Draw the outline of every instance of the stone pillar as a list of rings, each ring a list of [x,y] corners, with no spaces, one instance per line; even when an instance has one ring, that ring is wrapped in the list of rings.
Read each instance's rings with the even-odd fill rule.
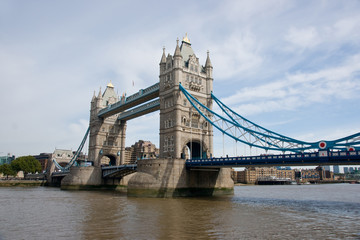
[[[126,132],[126,121],[121,121],[120,126],[120,165],[126,164],[125,163],[125,148]]]

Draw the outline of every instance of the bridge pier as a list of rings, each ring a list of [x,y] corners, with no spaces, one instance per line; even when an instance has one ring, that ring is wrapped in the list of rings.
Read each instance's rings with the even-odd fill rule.
[[[80,190],[103,189],[110,189],[118,191],[127,192],[127,186],[129,179],[134,175],[132,174],[128,175],[121,178],[114,178],[106,179],[102,178],[102,171],[101,167],[93,166],[89,166],[85,167],[74,167],[70,168],[70,172],[61,180],[61,184],[58,184],[62,190]]]
[[[97,188],[101,186],[102,184],[102,177],[101,167],[93,166],[91,166],[86,167],[74,167],[70,168],[70,173],[62,179],[61,184],[61,189],[72,190],[76,190],[93,188]]]
[[[230,169],[226,168],[218,169],[212,169],[199,171],[185,168],[185,159],[156,159],[139,160],[137,166],[137,171],[129,181],[128,184],[128,196],[145,197],[179,197],[202,196],[210,196],[229,195],[233,194],[234,183],[230,175]]]

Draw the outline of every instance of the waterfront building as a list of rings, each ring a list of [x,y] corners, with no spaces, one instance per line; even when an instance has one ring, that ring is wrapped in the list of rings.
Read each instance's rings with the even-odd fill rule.
[[[327,171],[330,171],[330,166],[323,166],[323,169]]]
[[[42,171],[45,171],[46,170],[49,163],[50,160],[51,162],[52,153],[41,153],[38,155],[33,155],[33,157],[39,161],[41,165],[42,169]]]
[[[315,181],[319,181],[320,179],[319,171],[315,169],[304,169],[302,170],[301,171],[301,180],[304,182]]]
[[[288,179],[295,180],[295,170],[292,170],[288,168],[284,168],[286,169],[278,169],[277,172],[277,178]]]
[[[340,173],[340,170],[339,165],[334,165],[333,168],[333,172],[336,174]]]
[[[247,168],[243,171],[239,171],[236,175],[234,173],[234,178],[233,178],[235,182],[248,183],[253,184],[254,182],[255,184],[258,179],[271,178],[277,178],[295,180],[295,170],[293,170],[286,168],[282,168],[278,169],[274,167],[250,167],[252,168]]]
[[[333,172],[332,172],[325,167],[320,167],[320,166],[315,169],[319,172],[319,176],[320,180],[334,180],[334,176]]]
[[[65,167],[71,160],[74,156],[76,152],[76,151],[61,149],[55,149],[53,153],[51,155],[48,161],[49,163],[49,161],[51,162],[54,158],[58,164],[59,163],[60,166]],[[77,159],[77,164],[81,164],[86,161],[87,156],[85,154],[81,153],[80,153]],[[48,169],[48,166],[47,167]]]

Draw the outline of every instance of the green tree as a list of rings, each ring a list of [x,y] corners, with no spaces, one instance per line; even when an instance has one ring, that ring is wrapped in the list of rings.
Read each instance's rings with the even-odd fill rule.
[[[17,172],[22,171],[23,171],[25,175],[29,173],[33,173],[40,172],[42,168],[40,163],[35,157],[31,156],[24,156],[17,158],[11,162],[11,166],[13,170]]]
[[[16,176],[17,172],[13,170],[13,169],[10,164],[4,164],[0,166],[0,172],[4,174],[5,175],[6,175],[7,180],[9,175]]]

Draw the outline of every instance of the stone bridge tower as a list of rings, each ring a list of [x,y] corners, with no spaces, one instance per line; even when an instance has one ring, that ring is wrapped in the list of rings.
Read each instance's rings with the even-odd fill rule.
[[[125,149],[126,127],[126,121],[119,121],[117,118],[118,114],[103,119],[98,117],[98,114],[100,110],[107,107],[112,104],[119,101],[119,98],[115,92],[112,83],[110,82],[102,95],[101,88],[97,97],[94,95],[91,102],[90,119],[89,154],[89,160],[94,162],[94,166],[98,167],[102,165],[117,165],[124,164],[125,160]]]
[[[182,41],[181,46],[179,46],[179,40],[177,40],[174,56],[165,55],[165,49],[163,49],[163,54],[160,63],[160,91],[159,95],[160,101],[160,158],[180,158],[184,159],[189,158],[204,158],[212,156],[213,150],[213,128],[191,105],[179,88],[179,83],[203,104],[212,109],[212,104],[211,93],[213,89],[213,78],[212,73],[213,69],[208,52],[205,66],[200,65],[199,61],[192,49],[190,41],[187,36]]]

